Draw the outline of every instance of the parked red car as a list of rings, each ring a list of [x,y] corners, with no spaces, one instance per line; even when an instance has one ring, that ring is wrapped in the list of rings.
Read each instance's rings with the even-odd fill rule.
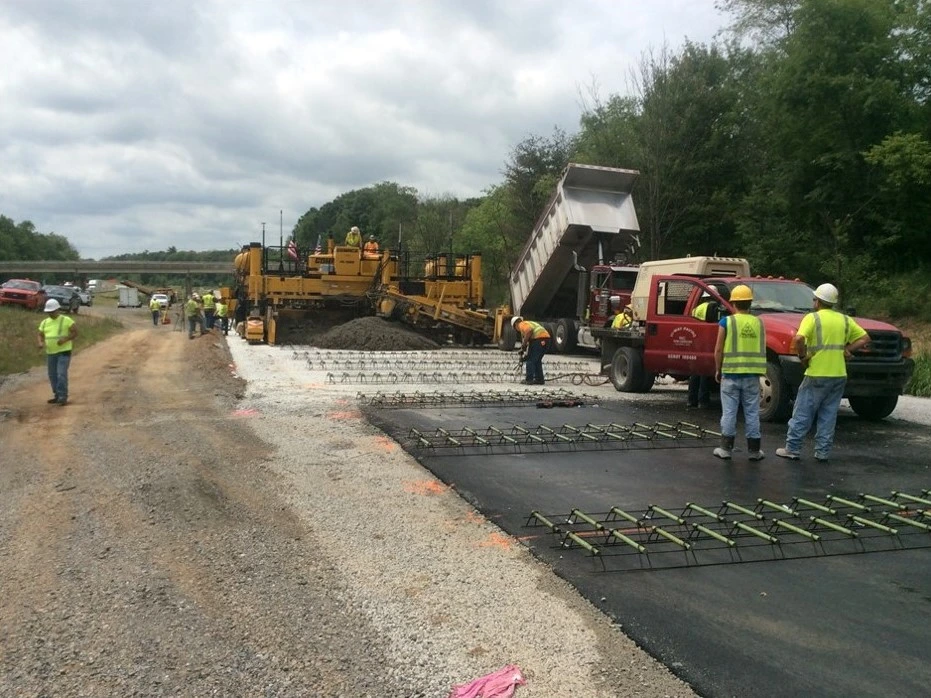
[[[0,284],[0,305],[19,305],[31,310],[43,310],[47,297],[40,282],[29,280],[13,279]]]

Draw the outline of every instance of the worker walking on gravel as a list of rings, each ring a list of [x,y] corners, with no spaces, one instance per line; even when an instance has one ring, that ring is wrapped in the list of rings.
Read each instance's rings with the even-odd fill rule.
[[[228,316],[229,308],[226,298],[220,297],[216,302],[215,313],[216,311],[216,317],[219,318],[221,331],[224,336],[228,336],[229,320]]]
[[[550,335],[546,329],[538,323],[524,319],[518,315],[511,319],[512,326],[521,336],[521,355],[526,365],[526,384],[544,384],[545,380],[542,362],[550,340]]]
[[[749,314],[752,298],[752,291],[747,285],[738,285],[731,291],[730,300],[735,309],[735,314],[721,319],[714,353],[716,369],[715,380],[721,384],[720,397],[722,406],[721,429],[721,445],[712,451],[715,456],[724,459],[731,459],[736,437],[738,408],[743,409],[749,460],[761,460],[764,456],[761,446],[761,435],[759,411],[760,395],[760,376],[766,374],[766,341],[764,328],[759,318]]]
[[[215,308],[215,298],[211,291],[208,290],[202,297],[202,305],[204,317],[205,330],[212,330],[214,326]]]
[[[57,300],[51,299],[46,302],[44,309],[47,317],[38,325],[38,347],[46,350],[48,375],[53,395],[47,402],[51,404],[66,405],[68,401],[68,374],[73,346],[73,340],[78,336],[78,330],[72,318],[59,312],[61,307]]]
[[[152,317],[153,325],[157,327],[158,326],[161,312],[161,305],[157,298],[153,295],[150,301],[149,307]]]
[[[189,339],[193,339],[196,326],[200,328],[200,334],[204,334],[203,321],[201,314],[201,304],[199,295],[194,292],[185,304],[185,315],[188,321]]]
[[[775,450],[778,456],[793,460],[799,459],[803,439],[815,424],[815,460],[827,463],[832,448],[838,410],[846,385],[846,360],[850,359],[853,353],[869,343],[869,336],[851,317],[833,310],[839,299],[838,289],[833,284],[822,284],[814,292],[814,310],[803,318],[793,342],[798,357],[805,369],[804,377],[798,391],[788,429],[785,447]]]

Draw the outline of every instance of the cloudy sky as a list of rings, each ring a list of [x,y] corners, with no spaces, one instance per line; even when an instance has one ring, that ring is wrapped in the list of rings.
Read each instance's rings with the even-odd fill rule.
[[[18,221],[30,219],[40,231],[64,234],[87,259],[141,250],[230,248],[260,237],[262,220],[276,236],[282,210],[285,235],[308,207],[321,205],[343,192],[387,180],[414,187],[423,195],[473,196],[498,181],[508,150],[529,134],[549,135],[555,125],[575,133],[580,113],[580,93],[595,82],[602,96],[625,91],[628,72],[648,48],[679,47],[685,38],[707,43],[726,22],[710,0],[157,0],[0,0],[0,213]]]

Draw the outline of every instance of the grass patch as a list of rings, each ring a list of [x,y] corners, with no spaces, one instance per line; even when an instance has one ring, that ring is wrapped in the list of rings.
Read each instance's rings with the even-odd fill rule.
[[[914,373],[910,381],[905,390],[906,394],[922,397],[931,397],[931,352],[919,353],[915,358],[915,368]]]
[[[44,313],[29,312],[19,308],[7,307],[0,307],[0,336],[4,337],[0,349],[0,376],[23,372],[45,363],[45,352],[37,347],[38,326],[44,317]],[[75,318],[79,334],[74,346],[77,352],[120,331],[123,326],[117,320],[78,314]]]

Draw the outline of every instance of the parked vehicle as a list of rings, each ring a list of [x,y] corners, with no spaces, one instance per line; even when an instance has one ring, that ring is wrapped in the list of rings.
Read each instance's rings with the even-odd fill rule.
[[[43,286],[47,299],[54,299],[58,301],[65,312],[74,313],[78,313],[79,309],[82,304],[80,297],[76,288],[72,286],[56,285]]]
[[[0,305],[17,305],[30,310],[42,310],[47,299],[40,282],[26,279],[12,279],[0,284]]]
[[[735,311],[729,301],[731,288],[740,284],[748,285],[754,293],[750,312],[761,319],[766,333],[767,353],[767,373],[761,379],[761,420],[782,421],[788,417],[804,371],[793,349],[793,340],[804,314],[812,310],[813,290],[798,280],[755,277],[701,277],[682,275],[653,275],[646,290],[647,296],[634,298],[643,311],[630,328],[622,330],[597,329],[592,332],[600,342],[602,367],[618,391],[645,392],[650,390],[657,375],[663,374],[681,377],[692,375],[714,376],[715,366],[713,354],[720,318]],[[870,336],[870,344],[856,352],[847,364],[848,378],[844,395],[858,416],[868,419],[881,419],[891,414],[914,369],[910,339],[891,324],[856,316],[856,321]],[[711,302],[704,321],[692,318],[692,310],[705,301]],[[637,283],[638,294],[645,289]]]
[[[118,307],[129,307],[136,308],[141,307],[141,303],[138,290],[136,288],[122,287],[119,290]]]
[[[639,246],[639,226],[631,194],[639,171],[570,163],[557,185],[553,196],[521,252],[509,278],[511,312],[540,322],[550,330],[557,352],[571,351],[576,345],[591,348],[598,347],[590,329],[604,326],[611,314],[611,299],[616,296],[621,305],[628,304],[638,273],[638,266],[625,263]],[[505,315],[496,322],[496,339],[500,348],[512,351],[517,338]]]
[[[89,291],[78,289],[77,291],[79,296],[81,300],[81,304],[89,307],[93,305],[93,294]]]
[[[158,301],[159,307],[163,309],[167,309],[170,305],[170,299],[168,295],[164,293],[155,293],[151,295],[151,299]]]

